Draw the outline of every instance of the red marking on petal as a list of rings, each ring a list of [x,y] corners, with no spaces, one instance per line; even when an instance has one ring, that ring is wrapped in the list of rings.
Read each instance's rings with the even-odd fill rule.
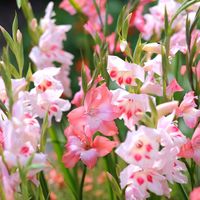
[[[49,109],[53,112],[57,112],[58,110],[56,106],[53,106]]]
[[[137,149],[138,148],[142,148],[143,144],[144,143],[140,140],[139,139],[137,143],[136,144]]]
[[[115,78],[117,75],[117,71],[113,70],[110,72],[110,77],[113,78]]]
[[[129,177],[132,179],[134,179],[135,175],[136,174],[133,174]]]
[[[149,152],[153,149],[151,145],[149,144],[147,144],[146,147],[147,152]]]
[[[29,151],[29,147],[25,146],[21,148],[20,153],[21,154],[27,154]]]
[[[127,113],[127,117],[129,120],[132,116],[132,113],[133,112],[129,111]]]
[[[132,80],[132,78],[131,77],[127,77],[125,81],[127,84],[131,84]]]
[[[119,77],[118,79],[118,83],[121,85],[123,82],[123,77]]]
[[[46,85],[47,87],[51,87],[52,86],[52,82],[47,80],[46,81]]]
[[[150,156],[146,155],[145,156],[146,159],[150,159]]]
[[[143,157],[139,154],[135,154],[134,158],[135,158],[136,161],[140,161],[142,158]]]
[[[147,180],[152,183],[153,181],[153,179],[151,175],[147,175]]]
[[[138,177],[137,180],[138,184],[141,185],[144,183],[144,179],[142,177]]]

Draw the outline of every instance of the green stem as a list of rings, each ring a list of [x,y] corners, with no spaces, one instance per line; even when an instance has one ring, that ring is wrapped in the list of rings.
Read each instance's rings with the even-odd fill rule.
[[[79,194],[79,200],[83,200],[83,190],[85,178],[87,171],[87,167],[88,166],[84,165],[82,177],[80,185]]]
[[[52,142],[54,141],[58,141],[58,138],[54,128],[52,127],[51,126],[48,130],[50,138],[51,138],[52,144],[55,152],[56,152],[58,160],[59,166],[61,170],[64,177],[65,183],[68,185],[71,192],[76,200],[78,200],[77,190],[76,186],[77,184],[75,182],[73,177],[70,172],[67,168],[65,168],[64,164],[62,162],[62,156],[63,154],[62,147],[61,147],[59,142]]]
[[[188,196],[185,190],[182,185],[182,184],[177,183],[177,186],[178,184],[180,191],[181,189],[182,195],[183,193],[184,200],[189,200]]]
[[[45,200],[50,200],[49,191],[47,183],[43,172],[40,172],[39,177],[40,182],[43,195]]]
[[[0,183],[0,199],[2,200],[6,200],[5,193],[4,194],[2,183]]]

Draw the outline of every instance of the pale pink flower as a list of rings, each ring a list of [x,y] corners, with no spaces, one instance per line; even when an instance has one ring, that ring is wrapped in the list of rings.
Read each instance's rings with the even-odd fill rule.
[[[156,34],[159,38],[164,27],[164,21],[165,7],[167,10],[168,16],[169,20],[170,20],[180,6],[181,5],[174,0],[160,0],[157,5],[154,6],[149,9],[150,13],[148,13],[144,15],[145,23],[143,27],[142,33],[142,37],[146,40],[148,40],[153,36],[151,35]]]
[[[36,71],[32,76],[32,80],[34,83],[35,88],[38,93],[42,93],[44,92],[48,93],[52,93],[58,98],[62,95],[63,91],[63,87],[61,83],[61,82],[56,79],[55,80],[55,76],[59,74],[60,72],[60,68],[50,67],[48,67],[41,70]]]
[[[113,96],[113,104],[114,104],[120,108],[121,114],[120,119],[124,119],[125,125],[131,130],[135,128],[134,125],[139,123],[137,122],[142,119],[144,113],[148,111],[150,111],[149,100],[149,96],[145,94],[131,94],[128,92],[122,89],[112,90]]]
[[[112,141],[111,141],[105,137],[101,136],[96,136],[93,141],[91,135],[92,137],[92,135],[89,129],[84,127],[79,131],[74,129],[76,128],[72,127],[69,127],[66,133],[67,138],[68,142],[66,146],[66,151],[62,159],[64,163],[67,168],[73,168],[78,161],[80,160],[89,168],[93,168],[96,164],[98,158],[106,155],[111,152],[114,147],[116,146],[116,142]]]
[[[161,77],[157,79],[154,77],[154,73],[152,72],[148,72],[148,73],[144,82],[140,89],[140,92],[146,94],[154,95],[158,96],[162,96],[163,94],[163,90],[161,81]]]
[[[175,147],[166,147],[161,150],[158,159],[155,164],[154,167],[156,169],[167,178],[167,180],[171,182],[171,183],[176,182],[183,184],[183,183],[187,183],[187,176],[183,174],[183,171],[186,171],[187,169],[184,163],[178,160],[178,154],[180,150],[179,149],[176,145]]]
[[[35,89],[32,89],[30,93],[25,93],[25,99],[27,99],[31,105],[33,114],[39,117],[44,119],[47,114],[48,114],[48,116],[49,126],[51,123],[52,117],[55,117],[55,119],[58,123],[61,120],[62,116],[62,112],[67,111],[70,109],[71,105],[68,100],[65,100],[58,97],[54,96],[54,93],[50,92],[46,93],[46,92],[41,93],[37,93]]]
[[[65,96],[69,97],[71,96],[70,83],[69,77],[68,77],[70,69],[69,67],[72,63],[73,55],[63,50],[63,41],[66,40],[66,32],[67,32],[71,29],[71,25],[55,25],[55,20],[51,18],[54,16],[53,9],[53,2],[50,2],[48,6],[47,7],[45,16],[41,19],[40,24],[41,30],[42,28],[43,33],[40,38],[38,46],[33,47],[29,55],[29,56],[34,63],[37,67],[38,69],[42,69],[48,67],[55,67],[55,62],[57,62],[61,67],[60,73],[57,75],[57,79],[59,79],[63,85],[64,89],[64,92]]]
[[[169,197],[170,190],[165,177],[159,174],[156,170],[152,169],[143,170],[143,169],[137,166],[131,164],[127,167],[120,173],[121,187],[124,188],[128,185],[128,187],[126,190],[126,196],[128,200],[136,200],[140,199],[143,200],[149,197],[150,196],[148,192],[149,191],[161,196],[164,195],[168,197]]]
[[[108,59],[107,70],[112,80],[116,81],[117,84],[122,87],[125,88],[126,85],[130,85],[134,86],[138,84],[136,84],[136,79],[139,79],[142,83],[144,80],[144,69],[140,66],[133,63],[129,63],[124,61],[120,58],[116,56],[108,56]]]
[[[118,133],[118,131],[114,121],[119,115],[119,111],[118,113],[117,107],[112,104],[112,94],[108,89],[105,84],[104,84],[100,86],[89,90],[86,95],[83,106],[81,106],[73,110],[68,114],[68,118],[71,125],[76,126],[88,126],[92,132],[100,131],[102,133],[106,135],[114,135]]]
[[[192,192],[190,194],[190,200],[200,200],[200,187],[196,187],[198,188],[194,188]]]
[[[183,117],[184,121],[189,128],[194,128],[196,125],[198,121],[198,119],[200,115],[200,110],[199,110],[195,108],[196,106],[195,99],[197,99],[198,98],[194,96],[194,92],[192,90],[185,95],[183,100],[179,106],[177,110],[176,115],[179,117]]]
[[[161,139],[160,143],[161,141],[162,146],[168,147],[180,147],[187,142],[186,138],[173,121],[175,117],[175,112],[174,112],[166,117],[164,116],[158,120],[157,130],[160,132]]]
[[[146,169],[152,166],[155,160],[158,156],[159,149],[158,134],[156,130],[154,129],[143,126],[140,126],[138,130],[136,131],[128,132],[127,138],[126,138],[125,142],[121,143],[117,149],[116,150],[117,155],[118,155],[124,160],[128,163],[137,165],[138,166],[144,168],[142,169]]]
[[[176,79],[173,79],[169,84],[166,89],[167,96],[171,96],[169,97],[174,96],[172,95],[176,92],[180,92],[184,90],[183,89],[177,82]]]
[[[19,179],[19,175],[16,173],[14,173],[10,175],[7,168],[2,159],[2,157],[0,157],[0,174],[1,186],[3,187],[3,191],[5,195],[6,199],[7,200],[13,200],[15,199],[15,195],[14,194],[17,189],[17,185],[18,186],[20,182]]]
[[[13,96],[16,100],[18,97],[18,95],[20,91],[24,90],[27,83],[26,82],[25,78],[20,78],[22,79],[11,79],[12,86]],[[2,102],[3,103],[7,106],[8,106],[8,100],[9,100],[7,95],[5,85],[3,80],[1,76],[0,78],[0,99]]]
[[[162,59],[161,55],[157,55],[156,57],[152,59],[147,61],[147,62],[144,63],[144,70],[147,71],[153,72],[159,75],[160,76],[162,76]]]

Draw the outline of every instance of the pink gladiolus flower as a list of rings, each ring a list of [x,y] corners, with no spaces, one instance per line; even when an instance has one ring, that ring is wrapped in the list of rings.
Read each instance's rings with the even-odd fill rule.
[[[193,158],[195,162],[199,165],[200,165],[200,144],[199,146],[200,142],[200,124],[199,124],[194,133],[191,140],[189,138],[186,144],[184,144],[181,148],[181,152],[179,154],[180,157],[191,158]]]
[[[194,188],[192,192],[190,194],[190,200],[200,200],[200,187],[196,187],[198,188]]]
[[[145,94],[131,94],[128,92],[122,89],[119,89],[112,91],[113,95],[113,103],[117,106],[118,106],[121,112],[121,116],[118,118],[123,119],[124,119],[125,124],[128,128],[132,130],[136,127],[133,126],[138,123],[138,121],[142,119],[144,113],[148,111],[150,111],[149,102],[149,96]]]
[[[40,70],[36,71],[32,76],[32,80],[34,83],[35,88],[38,93],[44,93],[42,92],[51,93],[55,93],[53,94],[59,98],[62,95],[63,91],[63,87],[61,83],[61,82],[54,78],[55,76],[59,74],[60,70],[60,68],[50,67]]]
[[[126,199],[129,200],[143,200],[149,197],[149,194],[147,190],[148,190],[156,194],[161,196],[164,195],[168,197],[169,197],[170,190],[165,177],[159,174],[160,173],[153,169],[144,170],[141,168],[132,164],[127,167],[120,173],[121,187],[124,188],[128,185],[126,189]]]
[[[88,18],[88,20],[84,27],[90,34],[94,36],[95,34],[100,32],[102,29],[103,28],[93,1],[82,0],[76,1],[78,0],[75,0],[75,2],[79,7],[80,8],[82,13],[86,15]],[[101,17],[103,24],[105,24],[106,12],[105,6],[106,4],[106,0],[97,0],[96,2],[99,8]],[[69,0],[63,0],[60,5],[60,7],[68,12],[72,15],[76,14],[76,9],[70,4]],[[108,22],[106,23],[111,24],[112,22],[112,18],[109,14],[108,17]]]
[[[183,90],[183,88],[177,83],[176,79],[173,79],[169,84],[166,89],[167,96],[171,96],[176,92],[184,91]]]
[[[116,56],[108,56],[108,59],[107,70],[112,80],[116,81],[117,84],[121,87],[125,88],[126,85],[130,85],[135,86],[136,84],[135,80],[138,79],[142,82],[144,81],[144,72],[143,68],[138,65],[131,63],[126,62],[124,61],[120,58]]]
[[[93,135],[88,128],[84,128],[81,130],[77,130],[76,131],[74,127],[68,127],[65,133],[67,138],[68,138],[68,142],[66,146],[66,151],[62,159],[64,163],[67,168],[73,168],[78,161],[80,160],[89,168],[93,168],[96,164],[98,157],[102,157],[106,155],[111,152],[114,147],[116,146],[116,142],[112,141],[111,141],[105,137],[100,136],[96,136],[93,141],[91,136]]]
[[[71,125],[81,127],[83,126],[88,127],[93,132],[99,131],[105,135],[110,136],[110,135],[114,135],[118,133],[118,131],[114,121],[119,115],[119,113],[117,109],[117,107],[112,104],[112,94],[108,89],[105,84],[95,88],[90,89],[87,93],[85,98],[84,105],[77,108],[73,110],[68,114],[68,118]]]
[[[189,128],[194,128],[196,125],[198,121],[198,119],[200,115],[200,110],[196,109],[195,110],[196,104],[194,100],[198,97],[196,97],[195,98],[194,93],[192,90],[185,95],[183,100],[179,106],[177,110],[176,115],[179,117],[183,117],[184,120],[186,124]]]
[[[145,169],[146,169],[153,165],[155,159],[156,157],[157,159],[159,150],[158,135],[155,129],[149,128],[141,125],[137,131],[128,132],[127,138],[126,138],[125,142],[121,143],[119,147],[116,149],[116,153],[128,163],[130,164],[134,164]]]
[[[157,55],[156,57],[152,59],[147,61],[147,62],[144,63],[144,67],[145,71],[149,71],[157,74],[160,76],[162,76],[162,59],[161,55]]]
[[[140,91],[141,93],[154,95],[161,96],[163,95],[163,90],[162,86],[161,82],[160,84],[161,80],[156,80],[154,77],[154,73],[150,72],[149,71],[144,82],[140,89]]]
[[[17,99],[18,97],[19,92],[23,90],[24,90],[24,89],[26,85],[27,84],[25,79],[23,78],[19,79],[11,79],[12,85],[12,89],[14,98]],[[0,99],[2,102],[3,103],[7,106],[8,104],[8,97],[6,91],[5,85],[3,80],[1,76],[0,79]]]
[[[70,71],[69,67],[72,63],[73,55],[63,50],[63,42],[66,38],[66,32],[70,30],[71,26],[69,25],[55,25],[55,20],[51,18],[54,16],[53,11],[53,2],[50,2],[48,6],[47,5],[46,13],[44,17],[40,22],[40,26],[43,32],[42,36],[40,37],[38,46],[33,47],[29,55],[31,59],[39,69],[42,69],[48,67],[55,67],[55,62],[59,63],[61,66],[60,74],[57,75],[57,79],[60,80],[64,87],[64,92],[65,96],[70,97],[71,95],[70,85],[70,81],[68,77]]]
[[[17,189],[17,185],[18,186],[20,181],[19,180],[19,175],[16,173],[15,173],[11,175],[9,175],[9,173],[3,161],[2,160],[1,156],[0,159],[0,174],[1,186],[3,187],[3,191],[6,198],[6,200],[13,200],[15,199],[15,195],[14,194]]]
[[[166,117],[164,116],[158,120],[158,123],[157,128],[160,132],[161,140],[161,144],[166,147],[180,147],[187,142],[186,138],[176,125],[173,122],[175,116],[175,112],[174,112]]]

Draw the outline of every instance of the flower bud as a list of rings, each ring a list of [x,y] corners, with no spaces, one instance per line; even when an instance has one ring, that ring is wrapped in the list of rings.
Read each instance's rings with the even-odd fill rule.
[[[121,42],[120,40],[120,48],[121,52],[124,52],[126,48],[128,43],[127,42],[126,40],[122,40]]]
[[[161,45],[157,43],[147,43],[149,44],[145,44],[142,49],[144,51],[152,53],[161,54]]]
[[[22,39],[22,34],[18,28],[16,35],[17,41],[19,43],[21,43]]]
[[[158,118],[162,118],[161,117],[171,113],[177,108],[178,108],[178,103],[180,102],[176,101],[173,101],[165,103],[159,105],[156,107],[158,115]]]
[[[36,29],[38,25],[37,20],[38,19],[34,18],[31,20],[30,27],[33,32],[36,30]]]

